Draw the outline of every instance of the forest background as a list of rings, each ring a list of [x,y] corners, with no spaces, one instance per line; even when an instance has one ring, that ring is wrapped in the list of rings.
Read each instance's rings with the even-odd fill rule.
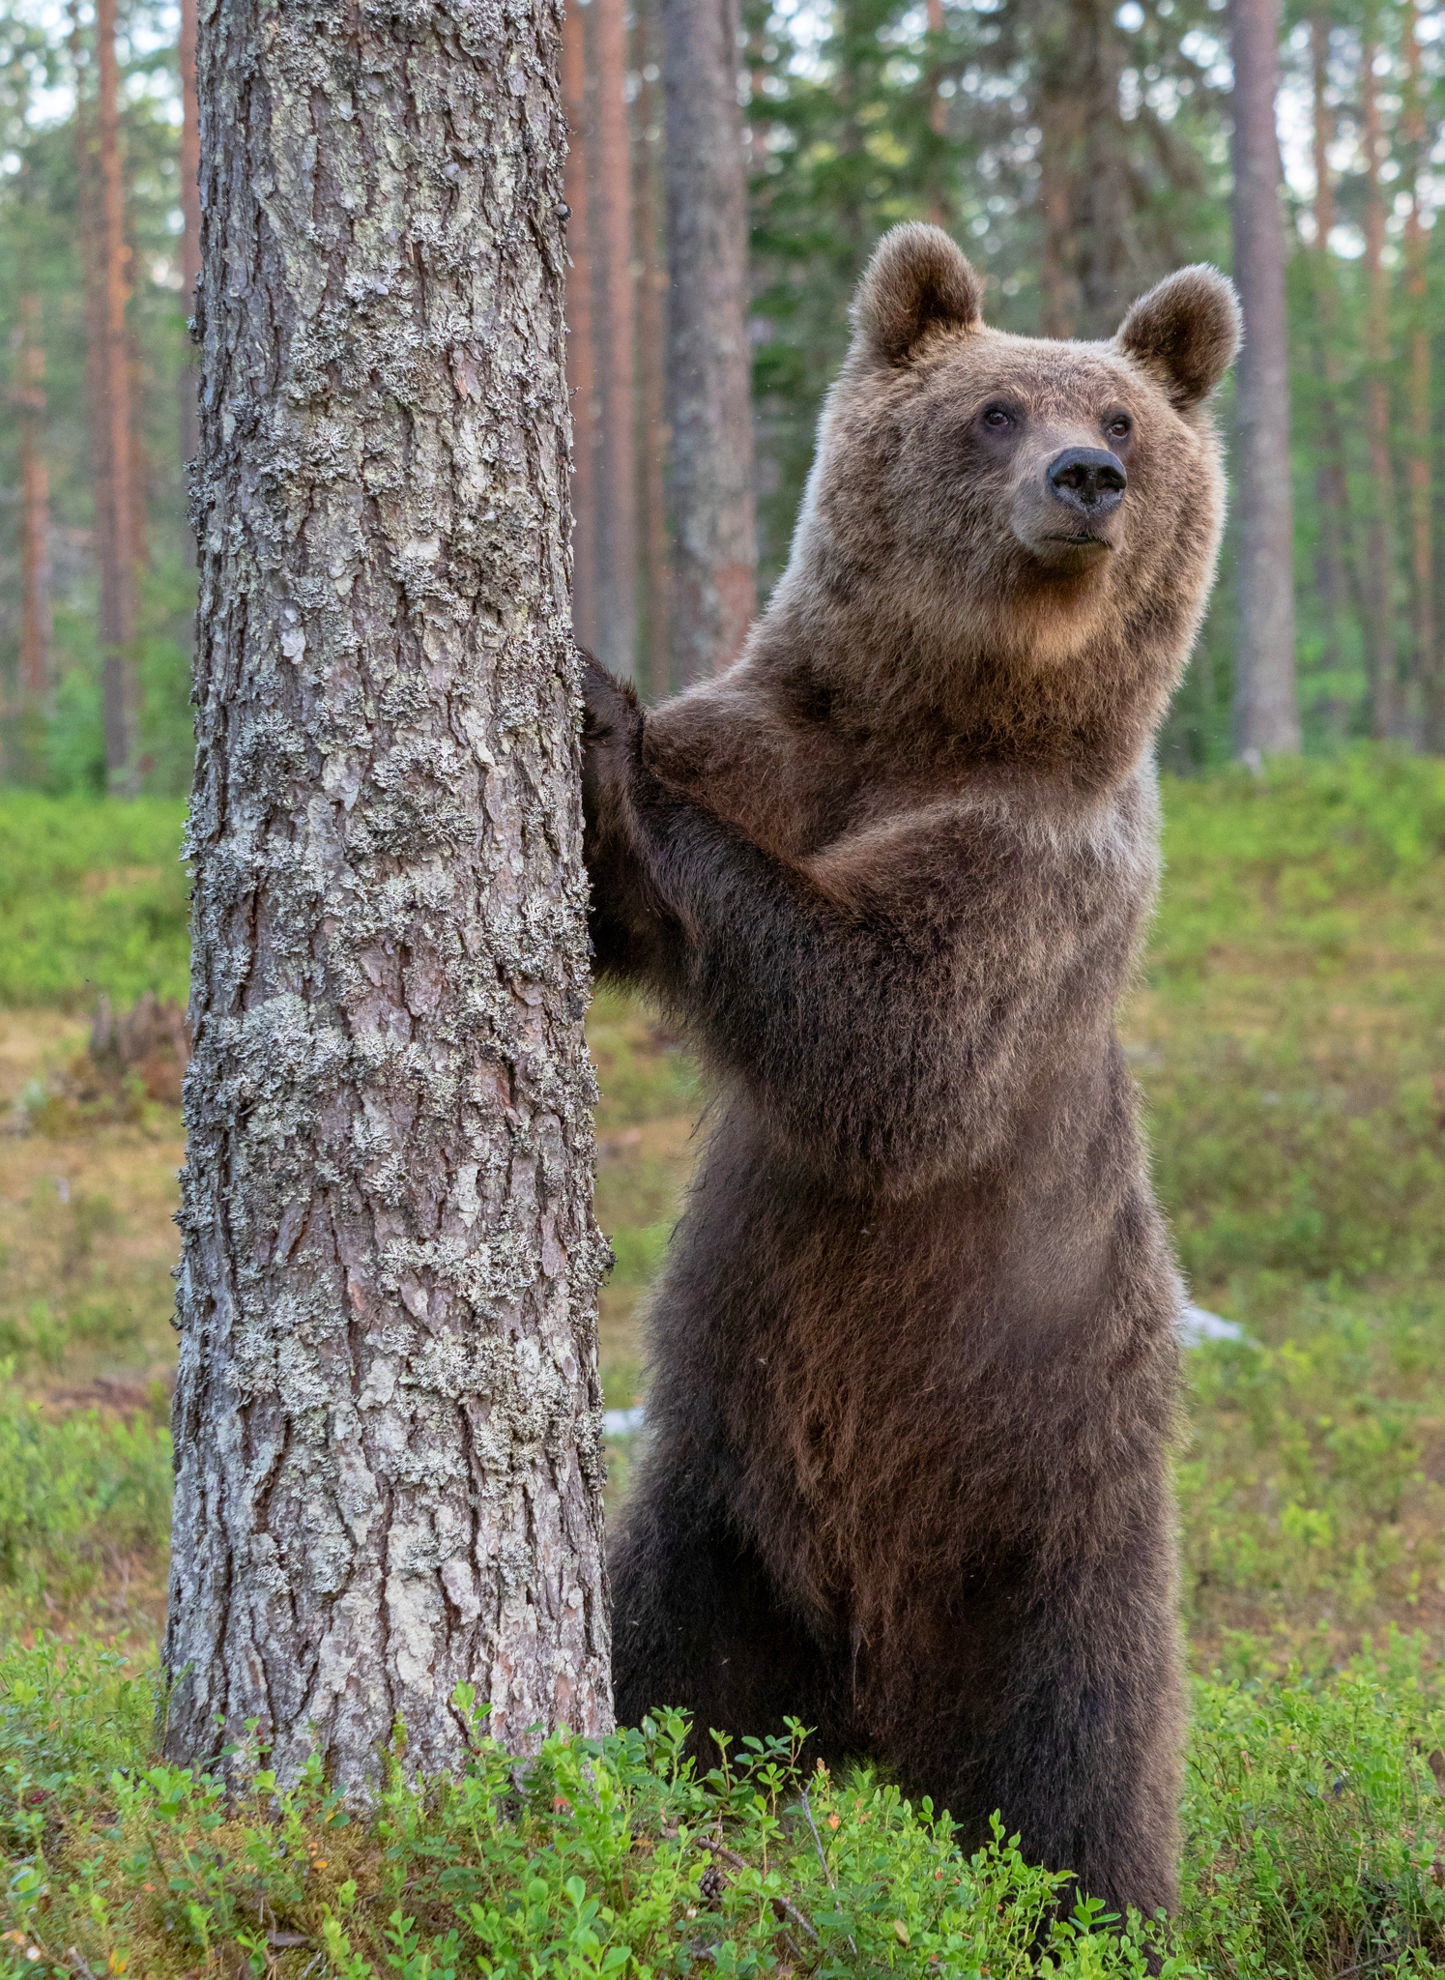
[[[1230,265],[1231,72],[1225,11],[1210,0],[835,1],[747,0],[738,22],[735,72],[748,180],[749,257],[703,256],[704,302],[746,326],[753,406],[747,497],[737,556],[738,623],[780,570],[807,466],[818,405],[847,341],[846,302],[872,241],[895,220],[930,217],[951,228],[986,275],[991,320],[1026,333],[1105,335],[1153,279],[1194,258]],[[177,8],[148,0],[32,1],[0,12],[0,661],[7,778],[61,794],[106,786],[103,653],[124,678],[127,790],[180,794],[190,771],[189,665],[193,588],[184,463],[195,447],[194,374],[186,324],[198,251],[193,166],[183,165],[185,25]],[[1299,708],[1306,748],[1323,751],[1365,734],[1425,741],[1445,560],[1435,489],[1445,473],[1439,203],[1445,15],[1416,0],[1335,0],[1290,11],[1282,26],[1277,117],[1284,174]],[[720,432],[670,430],[668,222],[688,159],[666,145],[658,0],[590,0],[570,12],[564,78],[573,130],[570,329],[577,444],[577,616],[580,633],[656,698],[698,665],[677,505],[684,481],[718,471]],[[1206,630],[1162,743],[1165,767],[1198,772],[1229,757],[1237,627],[1232,535]]]

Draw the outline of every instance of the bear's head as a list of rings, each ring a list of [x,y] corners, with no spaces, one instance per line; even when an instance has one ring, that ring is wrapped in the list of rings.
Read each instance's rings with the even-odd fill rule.
[[[897,226],[879,244],[854,300],[854,343],[822,416],[819,446],[779,604],[802,609],[820,647],[832,650],[872,702],[929,700],[998,734],[1055,733],[1114,720],[1134,729],[1157,721],[1193,641],[1210,585],[1225,510],[1220,447],[1206,403],[1237,351],[1241,318],[1232,285],[1212,267],[1184,268],[1131,307],[1112,342],[1088,343],[1021,338],[984,325],[979,278],[952,240],[936,226]]]

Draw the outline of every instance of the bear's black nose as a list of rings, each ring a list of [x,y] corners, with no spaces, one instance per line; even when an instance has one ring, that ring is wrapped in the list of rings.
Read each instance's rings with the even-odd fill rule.
[[[1092,520],[1106,516],[1118,507],[1127,484],[1127,475],[1123,464],[1112,452],[1077,447],[1062,450],[1047,468],[1047,481],[1054,497],[1078,513]]]

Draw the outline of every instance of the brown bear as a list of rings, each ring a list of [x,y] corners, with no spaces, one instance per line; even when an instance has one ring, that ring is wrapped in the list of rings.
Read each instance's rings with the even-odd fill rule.
[[[644,986],[686,1025],[716,1087],[708,1143],[651,1306],[648,1425],[613,1562],[616,1702],[624,1723],[664,1704],[739,1736],[801,1718],[826,1756],[869,1755],[980,1841],[996,1809],[1027,1854],[1113,1906],[1174,1903],[1182,1711],[1170,1466],[1181,1290],[1136,1127],[1136,1097],[1113,1027],[1156,886],[1158,818],[1151,741],[1200,623],[1224,512],[1220,449],[1206,405],[1239,340],[1234,290],[1212,268],[1184,269],[1132,307],[1112,343],[1038,341],[984,327],[978,278],[946,233],[909,224],[882,240],[857,294],[850,356],[828,400],[788,567],[737,664],[649,713],[595,665],[588,669],[585,786],[593,939],[600,970]]]

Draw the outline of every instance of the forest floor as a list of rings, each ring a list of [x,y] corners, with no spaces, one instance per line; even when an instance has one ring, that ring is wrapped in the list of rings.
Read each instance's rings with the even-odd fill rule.
[[[153,1765],[152,1674],[164,1600],[179,1114],[165,1076],[99,1078],[86,1052],[95,999],[184,994],[184,890],[174,806],[68,806],[0,797],[0,1603],[0,1830],[16,1865],[0,1969],[170,1976],[484,1972],[1027,1972],[1047,1891],[1004,1847],[970,1865],[869,1777],[798,1790],[779,1754],[755,1756],[753,1776],[687,1783],[668,1762],[666,1731],[585,1765],[565,1746],[547,1764],[574,1785],[512,1808],[507,1778],[479,1773],[466,1821],[446,1795],[394,1815],[390,1851],[318,1841],[340,1817],[317,1785],[288,1815],[314,1882],[291,1891],[265,1806],[228,1815]],[[1197,1699],[1186,1809],[1186,1899],[1171,1958],[1187,1971],[1338,1975],[1445,1971],[1445,1681],[1445,767],[1364,757],[1166,787],[1168,874],[1146,971],[1124,1014],[1123,1037],[1144,1091],[1157,1180],[1195,1302],[1242,1325],[1245,1338],[1194,1348],[1179,1462],[1184,1602]],[[696,1152],[701,1090],[685,1050],[638,1004],[602,995],[588,1025],[601,1086],[597,1212],[617,1258],[599,1316],[605,1399],[616,1410],[645,1396],[638,1322]],[[1090,1933],[1085,1915],[1048,1955],[1065,1972],[1133,1971],[1141,1954]],[[677,1840],[710,1825],[730,1869],[714,1889]],[[437,1866],[462,1850],[489,1866],[464,1905]],[[490,1796],[486,1847],[458,1840],[479,1795]],[[613,1796],[605,1849],[577,1810]],[[610,1503],[625,1483],[628,1440],[611,1444]],[[396,1854],[406,1824],[431,1826],[418,1858]]]

